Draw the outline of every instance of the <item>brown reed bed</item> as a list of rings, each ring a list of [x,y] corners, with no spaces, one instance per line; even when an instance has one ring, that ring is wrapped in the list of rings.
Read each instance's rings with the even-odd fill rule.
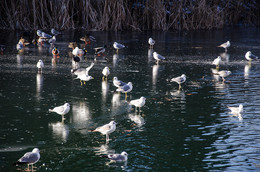
[[[111,30],[115,31],[122,30],[181,30],[222,28],[225,26],[240,24],[247,25],[259,25],[260,17],[259,8],[260,10],[260,3],[255,0],[1,0],[0,11],[0,29],[21,29],[21,30],[54,28],[62,30],[69,29],[75,29],[82,28],[88,30]]]

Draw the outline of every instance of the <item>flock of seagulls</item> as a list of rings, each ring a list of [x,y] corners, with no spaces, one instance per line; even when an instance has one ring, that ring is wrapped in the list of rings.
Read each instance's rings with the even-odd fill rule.
[[[16,162],[15,161],[14,165],[24,164],[28,164],[28,170],[30,165],[32,165],[39,161],[40,157],[40,152],[38,148],[34,148],[32,152],[28,152]],[[75,79],[79,79],[81,83],[81,86],[92,79],[95,79],[89,75],[89,71],[93,68],[94,64],[93,62],[89,67],[85,68],[79,68],[71,69],[71,73],[77,76]],[[54,44],[56,41],[56,36],[62,33],[52,28],[51,32],[53,36],[41,31],[42,30],[37,30],[37,34],[39,37],[37,41],[39,45],[48,40],[49,44]],[[122,93],[125,93],[125,98],[127,101],[127,93],[131,92],[133,88],[132,82],[124,82],[120,80],[116,77],[113,77],[113,85],[118,88],[115,90]],[[112,121],[91,131],[98,132],[106,136],[106,143],[110,142],[109,135],[116,130],[116,121]],[[50,112],[54,112],[62,116],[62,121],[66,120],[65,119],[64,115],[68,114],[70,110],[70,103],[65,103],[64,105],[58,106],[48,110]],[[216,70],[215,74],[221,76],[224,83],[226,77],[230,75],[231,71],[226,70],[218,71],[219,67],[221,63],[221,57],[219,56],[211,63],[216,66]],[[120,154],[113,154],[103,155],[103,157],[107,158],[114,161],[127,161],[128,155],[125,151]],[[79,48],[75,43],[70,43],[68,47],[72,48],[72,53],[74,58],[83,56],[87,51]],[[128,104],[136,107],[136,111],[145,105],[146,98],[142,96],[138,99],[132,100]],[[238,107],[228,107],[233,115],[239,117],[237,118],[242,119],[241,113],[243,112],[243,106],[241,103]],[[183,87],[181,86],[186,80],[186,76],[187,75],[183,74],[180,76],[170,79],[170,82],[176,82],[179,86],[179,90]],[[86,45],[92,44],[90,43],[97,40],[92,36],[88,34],[85,36],[79,39],[85,42]],[[102,79],[103,81],[107,81],[110,74],[110,69],[106,66],[102,71],[103,76]],[[250,62],[254,60],[258,59],[258,57],[254,55],[249,51],[245,54],[245,58]],[[156,52],[153,52],[153,56],[157,64],[162,60],[165,60],[166,58]],[[106,44],[102,47],[94,48],[96,55],[101,55],[105,53]],[[25,39],[21,38],[17,45],[17,49],[20,49],[29,44]],[[114,41],[113,46],[116,50],[117,54],[120,49],[126,48],[125,45],[115,42]],[[44,67],[44,64],[42,60],[39,60],[36,66],[41,74]],[[230,41],[228,41],[218,46],[224,48],[226,53],[230,45]],[[149,48],[153,49],[156,41],[151,38],[148,39]],[[54,47],[52,55],[58,55],[59,53],[58,49]]]

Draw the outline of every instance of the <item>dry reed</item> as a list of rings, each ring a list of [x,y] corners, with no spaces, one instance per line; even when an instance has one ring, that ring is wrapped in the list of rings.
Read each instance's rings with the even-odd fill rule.
[[[260,3],[254,0],[127,0],[51,0],[1,0],[0,11],[0,29],[19,29],[23,30],[38,29],[55,28],[60,30],[81,28],[89,30],[112,30],[116,31],[121,30],[180,30],[221,28],[228,25],[244,24],[245,25],[259,25],[260,13],[259,14]]]

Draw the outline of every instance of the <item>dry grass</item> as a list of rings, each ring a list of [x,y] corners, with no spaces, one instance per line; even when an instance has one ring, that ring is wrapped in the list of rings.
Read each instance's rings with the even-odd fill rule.
[[[112,30],[116,31],[121,30],[146,30],[150,29],[159,30],[206,29],[221,28],[227,25],[243,24],[246,25],[259,25],[259,15],[260,3],[254,0],[127,0],[81,0],[77,1],[73,0],[1,0],[0,11],[0,29],[20,29],[24,30],[33,29],[55,28],[60,30],[82,28],[89,30]]]

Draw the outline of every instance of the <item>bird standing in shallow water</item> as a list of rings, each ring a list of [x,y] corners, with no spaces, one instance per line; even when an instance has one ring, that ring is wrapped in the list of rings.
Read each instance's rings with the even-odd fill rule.
[[[94,48],[95,52],[96,55],[101,56],[101,53],[103,56],[105,51],[106,45],[102,46],[104,47],[98,47]]]
[[[92,131],[95,132],[99,132],[104,135],[106,135],[106,141],[108,144],[109,140],[109,134],[110,134],[116,130],[116,123],[115,121],[111,121],[111,122],[95,129],[95,130]]]
[[[180,75],[182,76],[176,77],[171,79],[170,82],[175,82],[179,84],[179,89],[181,89],[181,83],[184,83],[186,80],[186,75],[184,74]]]
[[[22,164],[26,164],[28,165],[28,169],[30,172],[29,166],[32,165],[32,172],[33,170],[33,164],[37,163],[39,161],[40,157],[40,152],[38,148],[35,148],[31,151],[33,152],[28,152],[23,155],[17,162],[13,163],[14,166]]]
[[[225,49],[225,52],[227,52],[227,48],[229,48],[231,44],[230,41],[228,41],[218,46],[219,47],[221,47]]]
[[[107,78],[110,73],[110,71],[108,67],[106,66],[103,70],[102,72],[103,76],[102,78],[103,82],[105,78],[107,81]]]

